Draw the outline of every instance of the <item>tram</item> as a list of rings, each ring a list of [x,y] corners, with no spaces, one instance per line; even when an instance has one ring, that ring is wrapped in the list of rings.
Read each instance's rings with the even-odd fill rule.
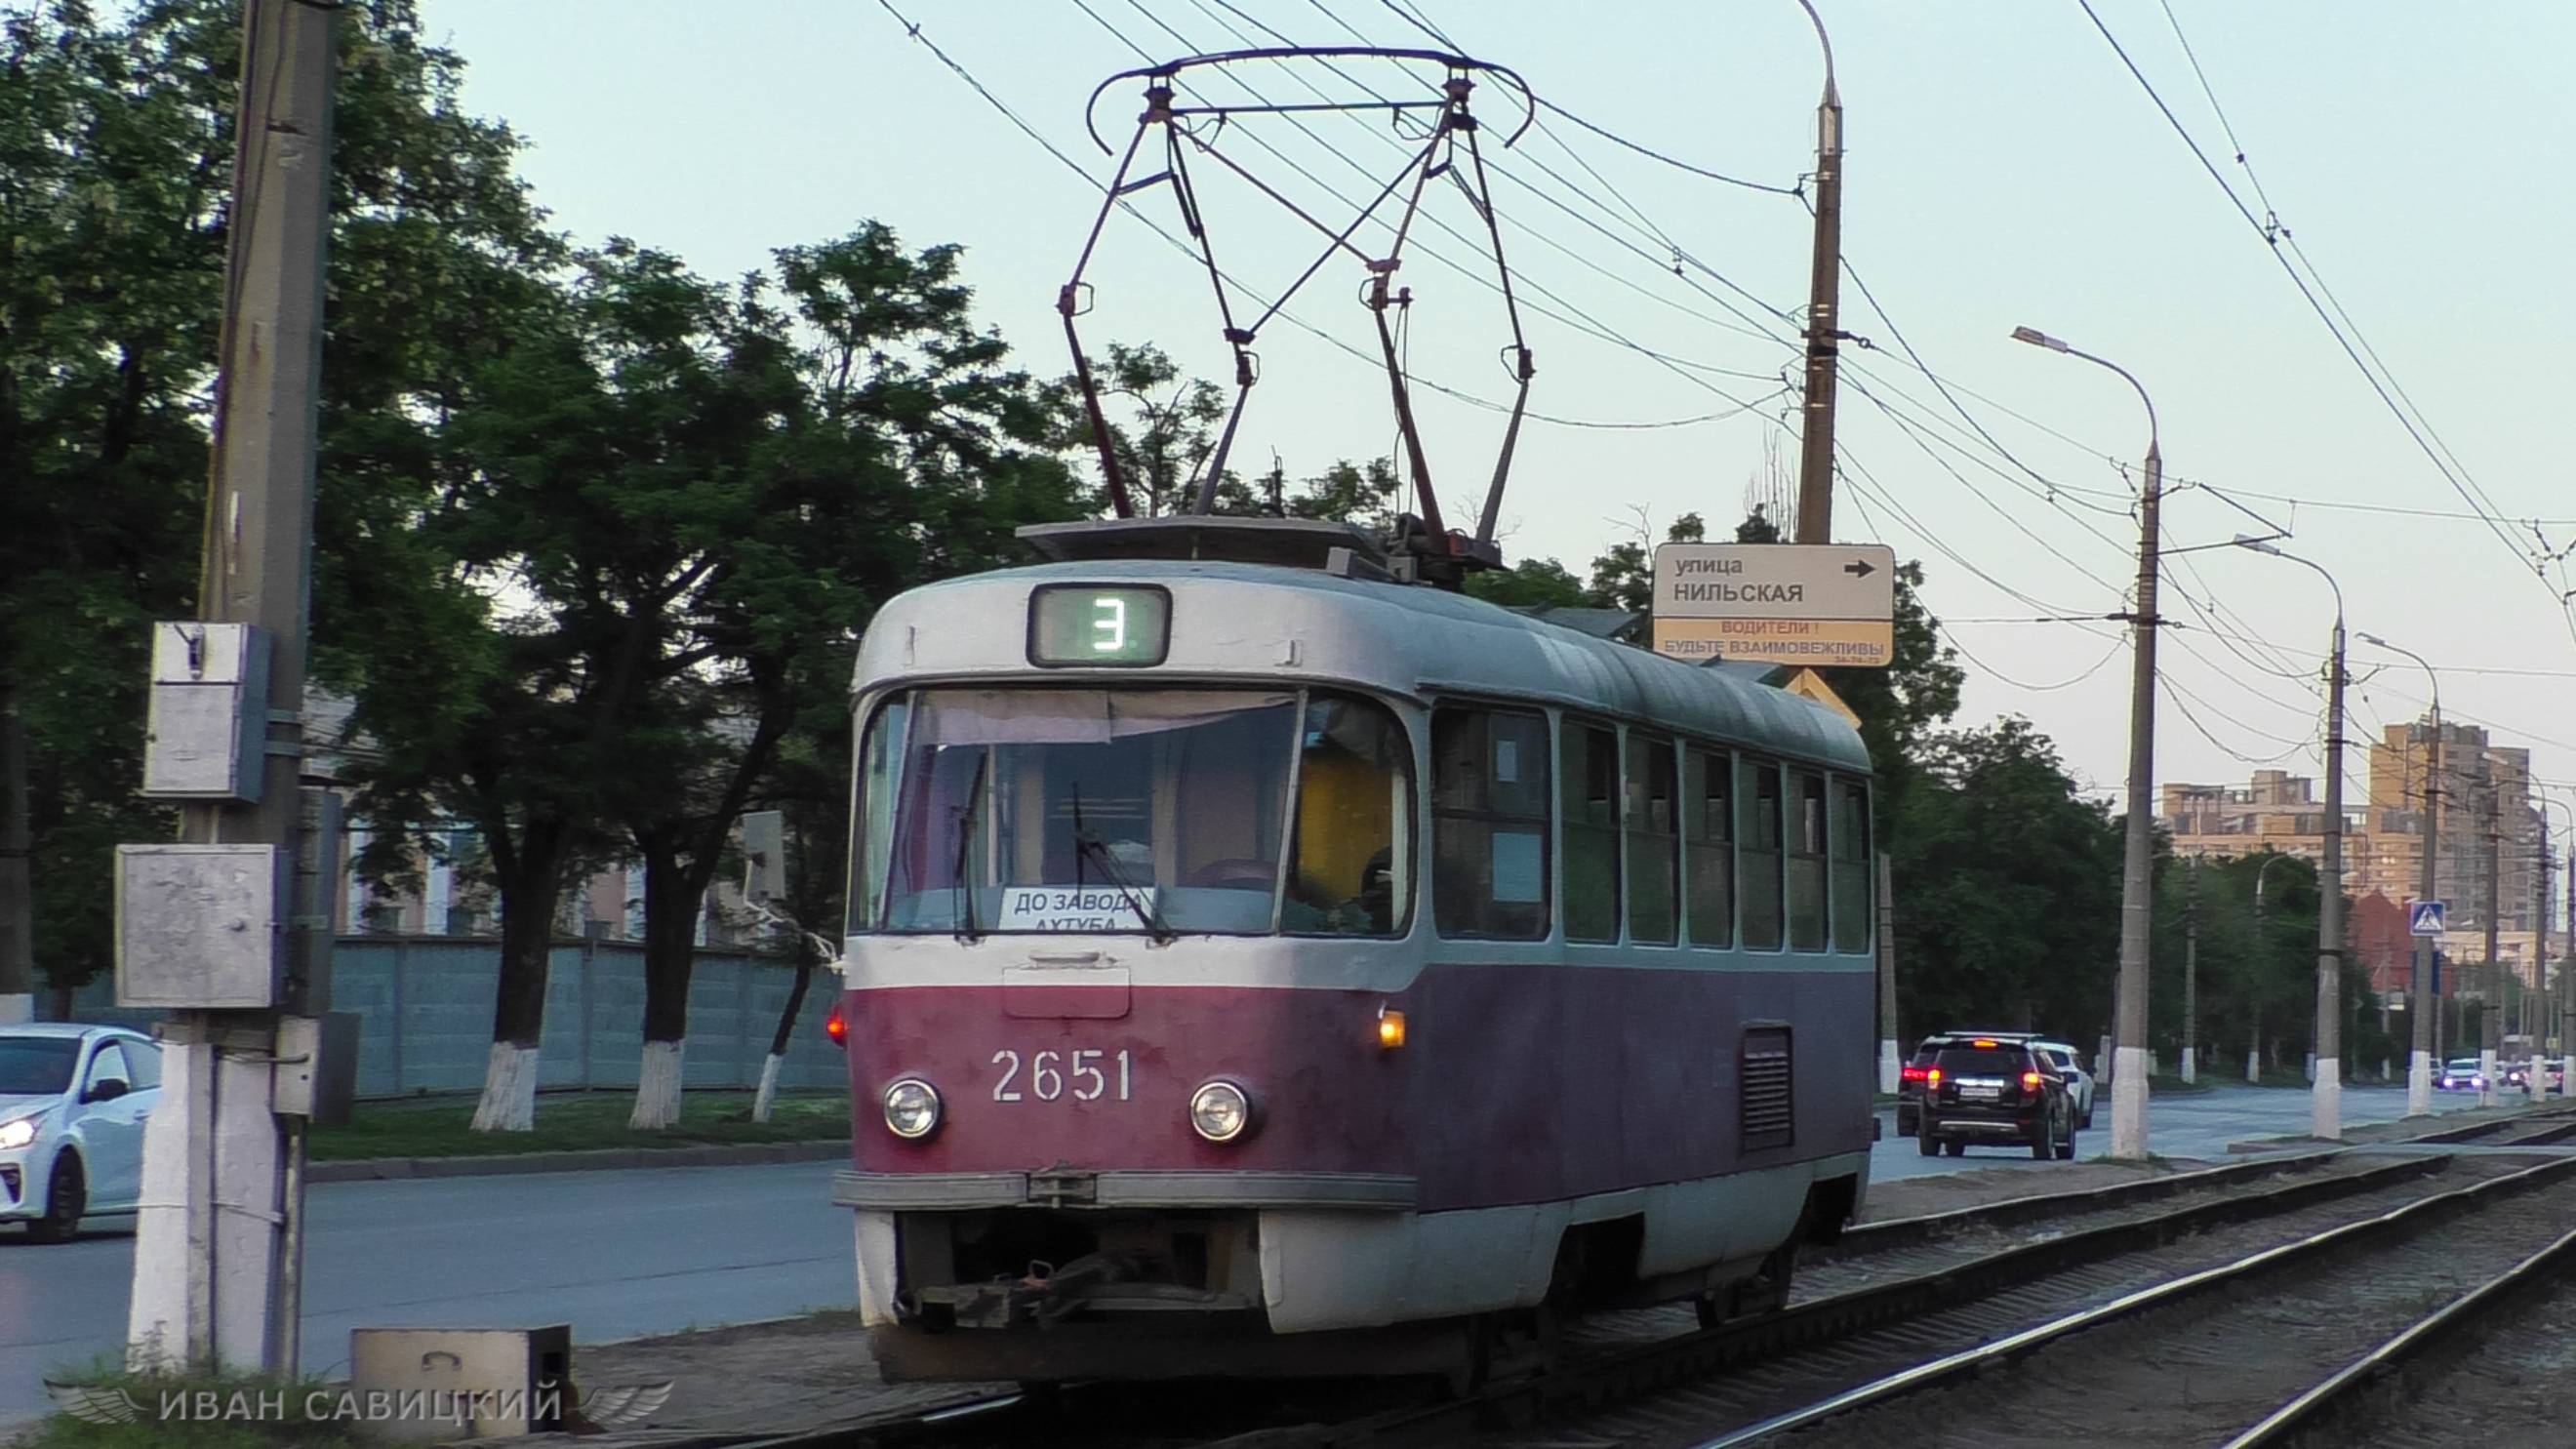
[[[1511,1328],[1581,1307],[1695,1300],[1705,1322],[1779,1302],[1799,1243],[1831,1240],[1863,1205],[1872,1129],[1874,883],[1868,755],[1840,718],[1788,693],[1564,629],[1400,575],[1403,563],[1341,525],[1198,517],[1026,529],[1047,562],[933,584],[887,602],[856,660],[857,792],[841,1026],[854,1096],[854,1159],[832,1192],[854,1215],[859,1305],[887,1379],[1047,1380],[1229,1374],[1455,1373]]]

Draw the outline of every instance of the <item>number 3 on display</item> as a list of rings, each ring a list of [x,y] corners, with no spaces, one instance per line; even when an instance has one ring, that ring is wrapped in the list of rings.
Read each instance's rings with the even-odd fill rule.
[[[1070,1095],[1078,1102],[1100,1100],[1112,1090],[1102,1063],[1112,1055],[1102,1049],[1077,1049],[1070,1052],[1040,1051],[1028,1059],[1028,1092],[1041,1101],[1053,1102],[1066,1094],[1068,1077],[1072,1084]],[[1004,1069],[991,1094],[996,1102],[1019,1102],[1025,1098],[1017,1084],[1024,1063],[1020,1053],[1005,1049],[992,1055],[991,1063]],[[1115,1052],[1115,1099],[1123,1102],[1131,1099],[1131,1062],[1128,1050]]]
[[[1092,625],[1095,636],[1091,646],[1094,652],[1108,654],[1123,652],[1127,643],[1126,600],[1115,597],[1100,597],[1093,601],[1094,619]]]

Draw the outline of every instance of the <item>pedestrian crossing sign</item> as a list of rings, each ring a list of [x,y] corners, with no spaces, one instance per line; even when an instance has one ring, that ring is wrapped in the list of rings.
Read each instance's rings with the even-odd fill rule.
[[[2410,934],[2420,937],[2439,937],[2446,933],[2446,903],[2441,901],[2418,901],[2412,906],[2410,916]]]

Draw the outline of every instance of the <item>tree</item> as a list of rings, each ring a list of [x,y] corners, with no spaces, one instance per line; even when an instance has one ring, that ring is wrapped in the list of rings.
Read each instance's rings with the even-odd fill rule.
[[[2117,942],[2121,840],[2119,828],[2098,803],[2083,799],[2051,743],[2022,718],[2007,718],[1988,728],[1931,735],[1923,742],[1919,786],[1901,799],[1888,837],[1896,896],[1902,1019],[1939,1026],[1987,1024],[2045,1030],[2076,1038],[2109,1019]]]
[[[149,623],[194,612],[207,464],[207,410],[227,237],[241,20],[234,0],[156,0],[108,11],[60,0],[0,17],[0,397],[0,476],[11,480],[11,526],[0,530],[0,689],[10,689],[26,743],[36,953],[60,995],[108,965],[113,845],[168,835],[170,814],[138,798]],[[357,626],[349,596],[377,589],[380,551],[408,547],[401,520],[417,480],[421,433],[438,387],[507,314],[484,304],[552,245],[509,167],[517,139],[453,105],[461,63],[424,41],[410,0],[354,4],[340,34],[314,583],[314,664],[324,679],[345,678],[375,652],[408,648],[420,617],[386,605],[405,629],[380,635]]]
[[[1233,405],[1224,390],[1211,380],[1188,378],[1159,346],[1110,342],[1104,362],[1095,369],[1111,450],[1135,510],[1146,518],[1192,511],[1202,470],[1212,460]],[[1053,442],[1098,467],[1098,443],[1080,399],[1079,380],[1068,374],[1050,392],[1058,420]],[[1219,480],[1215,512],[1251,515],[1266,510],[1230,466]],[[1106,476],[1095,507],[1106,507]]]
[[[1471,573],[1466,578],[1465,593],[1504,607],[1576,607],[1586,604],[1584,586],[1564,565],[1553,559],[1532,559],[1512,568]]]

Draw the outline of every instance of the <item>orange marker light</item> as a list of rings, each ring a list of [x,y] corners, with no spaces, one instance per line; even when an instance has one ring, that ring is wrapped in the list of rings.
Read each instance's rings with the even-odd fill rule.
[[[847,1026],[841,1004],[836,1000],[828,1011],[824,1024],[826,1035],[837,1045],[846,1046]]]
[[[2022,1074],[2021,1082],[2025,1089],[2036,1090],[2041,1086],[2041,1075],[2034,1071],[2027,1071]]]
[[[1378,1044],[1384,1049],[1400,1048],[1405,1044],[1406,1034],[1405,1016],[1403,1011],[1381,1007],[1378,1015],[1377,1026]]]
[[[1976,1048],[1992,1049],[1998,1045],[1996,1041],[1988,1039],[1976,1039],[1970,1044]]]
[[[1932,1087],[1937,1087],[1942,1079],[1942,1072],[1937,1068],[1931,1068],[1927,1074],[1927,1084]]]

